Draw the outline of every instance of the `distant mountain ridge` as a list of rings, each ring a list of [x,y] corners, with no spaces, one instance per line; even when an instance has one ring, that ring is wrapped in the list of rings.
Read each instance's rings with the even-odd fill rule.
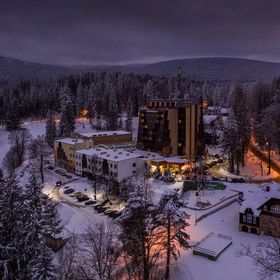
[[[68,67],[52,65],[22,61],[22,60],[0,56],[0,83],[13,81],[17,80],[34,79],[47,79],[59,76],[60,75],[68,75],[77,72],[79,70]]]
[[[126,73],[132,72],[140,74],[145,74],[160,75],[173,76],[177,74],[178,68],[180,66],[182,70],[182,75],[186,76],[192,79],[213,80],[235,80],[246,81],[265,80],[269,80],[276,76],[280,76],[280,63],[267,62],[247,59],[239,58],[215,57],[207,57],[205,58],[198,58],[180,59],[165,61],[149,64],[140,65],[108,66],[92,66],[84,67],[84,69],[95,71],[105,70],[110,71],[120,71]],[[78,68],[83,69],[83,65]]]
[[[270,80],[276,76],[280,76],[280,63],[267,62],[240,58],[214,57],[179,59],[147,64],[108,65],[88,66],[79,65],[69,66],[50,65],[23,61],[18,59],[8,58],[0,56],[0,83],[10,81],[26,79],[46,79],[60,76],[64,76],[81,72],[102,71],[129,73],[158,75],[175,76],[177,73],[179,65],[182,70],[182,75],[191,79],[204,80],[228,81],[235,80],[245,81]]]

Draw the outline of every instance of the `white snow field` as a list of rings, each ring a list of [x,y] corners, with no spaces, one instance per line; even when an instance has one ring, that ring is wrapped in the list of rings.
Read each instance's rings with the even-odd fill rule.
[[[36,136],[45,134],[45,121],[26,121],[20,126],[28,129],[33,137],[38,137]],[[8,138],[10,132],[7,131],[3,129],[0,129],[0,167],[4,166],[3,165],[3,160],[10,147],[9,143]]]
[[[180,252],[180,257],[177,262],[173,265],[171,275],[173,280],[235,280],[257,280],[257,271],[251,259],[244,257],[237,257],[237,253],[240,249],[242,244],[250,245],[253,247],[264,237],[239,231],[238,225],[240,205],[236,202],[212,214],[195,224],[195,217],[205,212],[186,209],[190,217],[188,221],[190,225],[187,229],[190,236],[190,245],[195,244],[211,232],[232,237],[232,245],[227,248],[219,257],[216,261],[213,261],[201,256],[193,255],[192,249]],[[59,211],[64,227],[63,236],[69,236],[73,232],[80,234],[85,232],[88,226],[109,219],[106,215],[97,212],[91,205],[85,206],[79,205],[69,198],[69,200],[64,197],[58,197],[54,186],[56,181],[61,180],[64,184],[71,180],[57,174],[52,170],[47,170],[46,178],[47,182],[44,191],[49,194],[55,200],[61,201]],[[257,196],[261,196],[264,192],[262,186],[255,184],[236,184],[226,183],[227,187],[224,191],[216,191],[209,193],[205,192],[200,198],[204,201],[209,201],[213,204],[233,193],[232,190],[244,192],[244,198],[252,200]],[[154,201],[158,202],[160,196],[166,189],[182,188],[182,182],[177,182],[173,184],[155,180],[151,180],[152,188],[151,195]],[[77,190],[85,192],[90,196],[92,195],[92,183],[86,179],[80,179],[67,184]],[[45,128],[45,122],[34,122],[26,123],[22,126],[29,129],[33,136],[44,134]],[[0,130],[0,167],[2,164],[2,159],[9,148],[8,139],[8,132],[4,130]],[[193,192],[186,196],[189,205],[194,205],[197,198]],[[271,183],[271,187],[280,195],[280,185]],[[214,242],[219,244],[219,239]],[[76,176],[72,174],[73,180]]]
[[[222,252],[216,261],[210,260],[202,256],[197,255],[193,255],[193,250],[181,251],[179,260],[172,267],[172,271],[171,275],[173,280],[201,280],[205,279],[226,280],[257,280],[257,270],[250,258],[242,257],[237,257],[237,253],[241,248],[241,244],[251,245],[253,247],[264,237],[239,231],[238,223],[239,219],[239,210],[241,206],[236,202],[214,213],[197,223],[195,223],[195,217],[205,212],[186,209],[186,212],[191,215],[188,221],[190,225],[187,229],[190,236],[190,245],[196,244],[211,232],[231,237],[232,245],[223,251],[229,244],[229,240],[215,236],[203,244],[203,248],[217,252]],[[61,204],[59,211],[64,227],[63,235],[67,237],[73,232],[80,234],[85,232],[88,226],[104,221],[110,218],[102,213],[98,213],[92,205],[85,206],[68,195],[63,194],[64,187],[59,191]],[[233,193],[232,190],[244,192],[245,201],[261,196],[265,194],[263,185],[251,184],[240,184],[226,183],[227,187],[226,190],[216,191],[210,195],[205,192],[203,195],[214,203],[219,201],[223,197]],[[171,183],[164,183],[163,181],[151,180],[151,196],[156,203],[164,191],[168,189],[179,189],[183,186],[181,182]],[[88,196],[92,197],[93,193],[92,182],[84,178],[81,178],[76,181],[70,182],[64,185],[75,189],[75,191],[85,192]],[[54,181],[64,178],[53,171],[48,171],[48,176],[50,183],[45,187],[46,192],[51,193],[54,188]],[[273,192],[280,194],[280,185],[275,183],[270,185]],[[188,196],[188,201],[192,206],[196,197],[193,192]],[[52,197],[56,200],[56,194]]]

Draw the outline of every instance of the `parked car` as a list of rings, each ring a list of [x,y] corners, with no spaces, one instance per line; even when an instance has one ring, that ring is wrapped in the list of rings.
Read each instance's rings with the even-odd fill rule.
[[[245,183],[245,180],[242,178],[232,178],[232,183]]]
[[[111,208],[108,206],[100,206],[97,210],[98,213],[101,213]]]
[[[87,195],[83,194],[82,195],[76,196],[78,201],[81,202],[89,200],[89,197]]]
[[[72,179],[72,176],[71,175],[67,175],[66,173],[65,177],[68,179]]]
[[[74,192],[75,190],[71,188],[66,190],[65,189],[64,194],[70,194]]]
[[[96,201],[90,200],[89,200],[85,202],[85,205],[89,205],[96,204]]]
[[[117,210],[113,212],[108,215],[110,217],[114,219],[120,216],[121,216],[123,211],[117,211]]]

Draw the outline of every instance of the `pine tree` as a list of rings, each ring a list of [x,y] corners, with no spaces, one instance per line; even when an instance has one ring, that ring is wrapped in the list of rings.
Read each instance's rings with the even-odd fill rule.
[[[76,92],[77,98],[76,106],[77,112],[78,117],[80,115],[82,110],[85,109],[85,90],[83,86],[81,81],[80,81],[77,88],[77,94]]]
[[[230,172],[233,173],[235,168],[235,162],[236,154],[240,153],[238,130],[238,126],[234,112],[231,111],[225,124],[223,130],[222,144],[223,146],[224,152],[228,154],[230,163]]]
[[[87,104],[88,116],[91,125],[92,123],[92,119],[94,118],[95,114],[95,102],[94,102],[96,95],[96,88],[94,83],[92,82],[90,85],[89,91]]]
[[[55,139],[57,136],[57,130],[54,115],[54,114],[51,110],[47,113],[46,130],[46,140],[49,146],[53,147],[53,143]]]
[[[40,241],[37,248],[34,258],[30,261],[29,268],[29,275],[30,279],[47,280],[56,280],[58,276],[56,267],[53,263],[52,257],[52,253],[51,249],[47,247],[46,242],[44,237],[40,237]]]
[[[123,119],[124,118],[120,117],[118,123],[118,129],[123,130]]]
[[[152,279],[157,273],[158,263],[160,256],[160,247],[158,246],[157,231],[154,221],[155,213],[151,201],[149,202],[141,181],[141,183],[136,185],[134,191],[130,193],[125,210],[122,215],[118,220],[120,226],[121,232],[119,237],[123,245],[122,250],[127,257],[127,262],[130,269],[136,276],[137,279]]]
[[[59,135],[64,137],[68,137],[75,127],[75,108],[71,91],[67,84],[66,83],[62,90],[62,96],[61,98],[62,102],[61,106],[62,108],[61,117],[59,125]]]
[[[230,94],[229,100],[235,116],[237,126],[239,141],[239,146],[238,153],[236,156],[236,162],[238,170],[240,164],[245,165],[245,154],[248,148],[250,137],[250,121],[248,113],[248,105],[246,95],[244,91],[242,85],[236,84],[232,86]],[[236,172],[239,173],[239,170]]]
[[[127,105],[127,110],[126,108],[127,116],[126,125],[126,129],[128,132],[132,132],[133,128],[133,104],[131,98],[132,97],[129,97]]]
[[[25,248],[26,249],[24,242],[26,225],[25,224],[25,200],[23,190],[19,185],[18,181],[13,173],[5,182],[0,182],[0,209],[1,207],[0,216],[0,241],[1,245],[0,254],[0,279],[26,279],[27,273],[26,268],[27,264]]]
[[[19,106],[18,105],[20,101],[15,99],[14,96],[11,102],[10,106],[8,106],[8,109],[6,115],[6,129],[9,130],[17,130],[20,126],[19,110]]]
[[[186,222],[189,217],[181,208],[186,205],[180,197],[178,190],[167,190],[161,197],[158,206],[158,220],[159,226],[163,228],[160,235],[159,233],[159,237],[164,237],[162,243],[163,247],[166,248],[166,263],[165,278],[166,280],[170,279],[170,273],[171,257],[173,256],[175,260],[179,257],[180,248],[187,249],[189,248],[188,240],[189,236],[186,232],[186,227],[190,225]]]
[[[118,126],[118,114],[117,97],[117,93],[113,85],[111,88],[109,99],[109,105],[107,121],[108,123],[108,128],[112,130],[116,130]]]
[[[57,204],[48,198],[42,191],[43,185],[39,183],[37,172],[33,169],[31,169],[29,180],[25,187],[26,191],[25,193],[27,210],[26,211],[27,216],[25,221],[28,226],[28,233],[24,239],[25,243],[29,245],[29,260],[27,268],[28,270],[29,279],[47,279],[56,279],[56,271],[52,262],[52,257],[51,252],[47,246],[46,240],[46,236],[52,236],[60,232],[61,228],[59,226],[60,222],[58,218],[57,208]]]

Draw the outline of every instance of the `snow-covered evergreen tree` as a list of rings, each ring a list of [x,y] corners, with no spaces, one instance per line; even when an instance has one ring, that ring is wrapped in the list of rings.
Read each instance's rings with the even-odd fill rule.
[[[46,127],[46,140],[48,144],[48,145],[52,147],[54,141],[57,136],[57,130],[54,115],[53,111],[49,110],[47,114]]]
[[[113,85],[112,85],[109,98],[109,105],[107,121],[108,123],[108,129],[115,130],[117,129],[118,125],[118,114],[117,97],[117,93]]]
[[[141,182],[139,185],[136,183],[134,191],[130,193],[125,210],[122,215],[118,220],[120,226],[121,232],[119,237],[123,245],[122,250],[127,257],[127,262],[131,270],[137,275],[137,279],[153,279],[157,271],[157,268],[160,255],[158,243],[156,236],[156,228],[154,222],[155,213],[151,202],[147,197]]]
[[[127,116],[126,125],[126,129],[128,132],[132,132],[133,128],[133,106],[132,101],[130,96],[127,103],[127,110],[126,108]]]
[[[189,247],[188,241],[189,237],[186,231],[186,227],[189,226],[187,219],[190,217],[180,208],[186,205],[180,197],[178,190],[167,190],[161,197],[158,206],[158,220],[161,230],[158,234],[159,239],[162,240],[162,244],[165,249],[166,262],[165,277],[166,280],[170,279],[170,275],[171,257],[172,257],[176,260],[179,255],[180,249],[188,249]]]
[[[230,163],[230,172],[233,173],[235,169],[236,155],[240,153],[238,130],[238,126],[235,115],[233,111],[231,111],[224,125],[223,130],[222,142],[223,148],[225,153],[228,154]]]
[[[58,279],[58,273],[56,267],[53,262],[51,249],[47,247],[46,243],[45,238],[41,236],[39,242],[36,252],[33,259],[30,261],[29,268],[29,279],[48,280],[54,280]]]
[[[57,204],[54,202],[46,195],[42,192],[42,185],[39,181],[37,172],[35,170],[31,169],[29,181],[27,183],[25,187],[25,194],[26,214],[27,216],[25,222],[28,226],[28,233],[25,238],[25,243],[30,246],[29,251],[28,274],[31,280],[35,275],[39,279],[55,279],[56,272],[53,264],[52,263],[52,257],[51,252],[47,246],[46,239],[47,236],[53,236],[60,232],[59,222],[57,210]]]
[[[0,279],[29,279],[24,277],[28,275],[26,269],[27,263],[24,240],[27,228],[25,221],[25,206],[24,201],[25,199],[23,191],[18,182],[14,174],[8,178],[6,182],[0,182],[0,209],[1,207],[0,216],[0,245],[1,243],[0,252]]]
[[[61,117],[59,125],[59,135],[65,137],[69,136],[72,131],[73,133],[73,131],[75,127],[75,105],[73,101],[73,96],[70,89],[66,83],[62,90],[61,102]]]
[[[22,280],[29,279],[57,279],[55,267],[52,262],[52,254],[46,243],[46,236],[53,235],[60,232],[59,222],[57,210],[57,205],[42,192],[42,186],[37,178],[36,172],[31,169],[30,177],[24,188],[20,186],[14,174],[5,181],[0,183],[0,205],[1,209],[0,214],[0,279],[18,279]]]
[[[90,85],[88,96],[87,103],[88,117],[91,125],[92,123],[92,119],[94,118],[95,114],[95,101],[94,103],[96,96],[96,88],[94,83],[92,82]]]
[[[83,86],[81,81],[80,81],[77,88],[76,95],[76,108],[78,117],[80,115],[82,110],[85,109],[85,90]]]

